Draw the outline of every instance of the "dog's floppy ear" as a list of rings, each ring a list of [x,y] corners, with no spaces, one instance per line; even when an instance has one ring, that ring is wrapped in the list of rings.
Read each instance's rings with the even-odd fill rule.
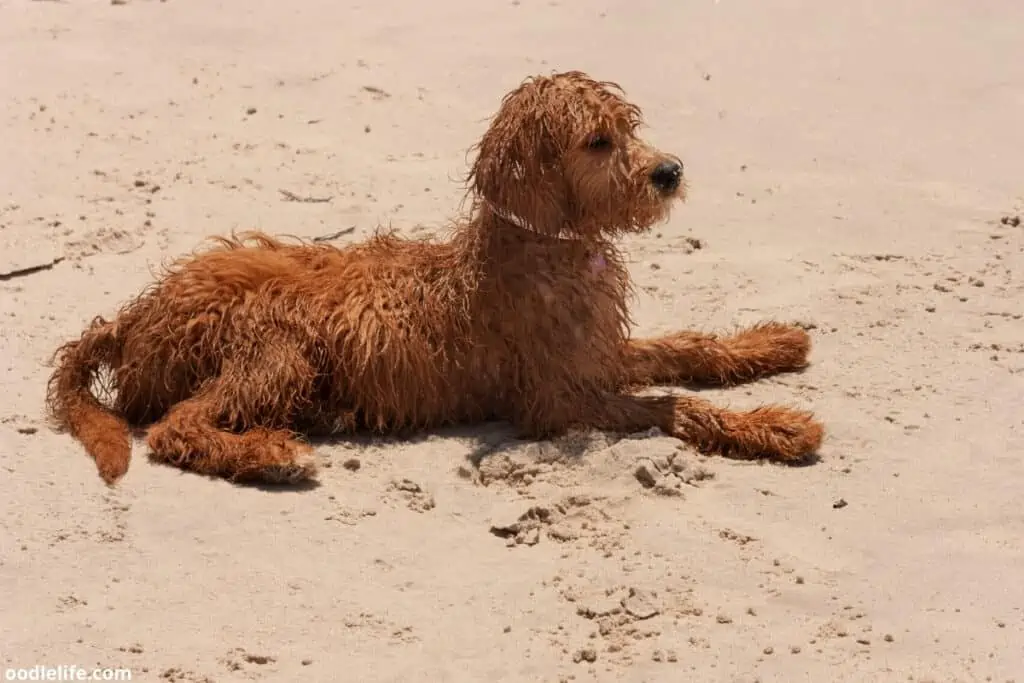
[[[515,215],[536,230],[558,233],[567,217],[570,199],[567,195],[568,189],[560,163],[564,142],[553,128],[561,120],[549,90],[553,83],[549,78],[534,78],[526,81],[518,88],[505,96],[489,128],[476,146],[477,155],[469,175],[470,185],[475,194],[497,209]]]

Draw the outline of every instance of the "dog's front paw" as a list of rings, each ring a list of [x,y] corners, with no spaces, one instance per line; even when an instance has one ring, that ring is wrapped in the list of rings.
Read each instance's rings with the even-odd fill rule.
[[[796,371],[807,367],[812,340],[806,330],[799,326],[773,322],[768,322],[746,329],[731,337],[725,343],[740,366],[746,368],[751,376],[763,376],[777,373]]]
[[[725,454],[743,458],[763,458],[787,462],[799,462],[811,458],[821,446],[825,433],[823,425],[809,412],[774,406],[764,406],[748,412],[730,414],[723,422],[724,437],[722,446]]]

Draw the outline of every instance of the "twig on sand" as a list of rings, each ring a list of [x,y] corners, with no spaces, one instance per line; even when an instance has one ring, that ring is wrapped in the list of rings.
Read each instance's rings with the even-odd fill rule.
[[[330,234],[318,236],[312,238],[312,242],[323,242],[332,240],[344,235],[349,234],[355,231],[355,226],[349,227]]]
[[[332,201],[333,197],[324,197],[302,196],[296,194],[290,191],[283,189],[279,189],[279,193],[283,196],[285,201],[304,203],[327,203]]]
[[[0,281],[5,281],[34,274],[40,272],[52,269],[57,264],[64,260],[63,255],[46,262],[11,269],[4,271],[0,271]]]

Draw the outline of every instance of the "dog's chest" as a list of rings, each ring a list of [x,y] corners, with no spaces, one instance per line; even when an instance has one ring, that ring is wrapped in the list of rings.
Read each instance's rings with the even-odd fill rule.
[[[501,324],[505,338],[515,340],[520,352],[530,359],[550,354],[552,358],[577,365],[608,362],[620,350],[625,331],[625,275],[620,264],[601,253],[581,254],[568,263],[538,263],[535,271],[510,284],[508,300],[511,311],[502,318]]]

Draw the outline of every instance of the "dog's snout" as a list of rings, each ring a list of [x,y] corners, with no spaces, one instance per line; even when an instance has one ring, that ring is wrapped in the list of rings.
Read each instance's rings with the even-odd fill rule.
[[[681,183],[683,167],[680,163],[673,161],[665,161],[658,164],[651,174],[651,182],[660,190],[666,192],[671,192],[677,189]]]

